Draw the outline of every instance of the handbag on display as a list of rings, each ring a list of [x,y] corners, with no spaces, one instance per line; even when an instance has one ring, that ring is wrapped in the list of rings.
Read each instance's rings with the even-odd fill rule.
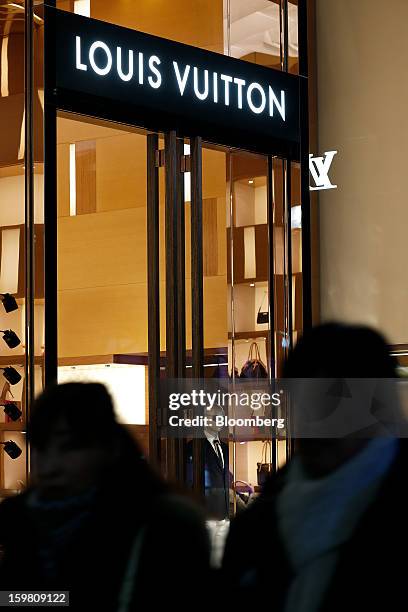
[[[248,358],[241,369],[240,378],[267,378],[268,374],[267,369],[264,363],[262,362],[258,345],[256,342],[252,342],[250,346]]]
[[[248,504],[252,495],[254,494],[254,490],[253,486],[249,483],[245,481],[241,480],[237,480],[234,484],[234,489],[236,493],[244,503],[244,504]]]
[[[265,290],[264,295],[262,301],[257,314],[257,324],[268,324],[269,322],[269,312],[268,310],[264,311],[261,310],[263,305],[264,300],[267,293]]]
[[[257,462],[257,481],[259,486],[262,486],[272,472],[272,463],[267,461],[271,454],[272,448],[270,439],[263,442],[261,458],[261,462]],[[269,457],[267,456],[269,452]]]

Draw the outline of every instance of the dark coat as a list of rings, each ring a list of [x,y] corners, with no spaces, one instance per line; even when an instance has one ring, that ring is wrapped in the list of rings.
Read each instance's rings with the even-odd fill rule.
[[[406,482],[408,471],[408,451],[405,441],[400,443],[400,450],[374,501],[363,515],[349,540],[342,547],[337,567],[321,606],[318,612],[343,612],[347,610],[378,612],[386,610],[400,611],[408,609],[407,574],[405,559],[408,543],[408,496],[406,490]],[[284,469],[267,483],[261,497],[232,523],[225,551],[223,566],[224,580],[229,580],[238,601],[249,600],[254,604],[267,602],[272,611],[281,612],[284,608],[286,597],[292,578],[292,573],[277,528],[276,503],[277,496],[285,481],[287,471]]]
[[[223,519],[229,517],[229,491],[231,480],[229,468],[229,452],[228,445],[224,442],[220,441],[222,451],[224,460],[224,467],[219,460],[212,446],[208,440],[204,439],[205,488],[205,506],[210,518]],[[192,484],[192,476],[193,446],[191,441],[187,446],[187,483],[191,488]]]
[[[114,491],[100,493],[89,516],[66,545],[60,558],[58,575],[52,580],[41,571],[40,552],[41,547],[32,513],[28,507],[26,493],[6,500],[0,504],[0,543],[4,551],[0,569],[0,590],[70,590],[70,609],[116,611],[118,607],[118,598],[136,534],[145,526],[139,569],[135,582],[134,599],[131,609],[137,609],[139,601],[149,600],[151,604],[175,602],[180,603],[180,594],[190,589],[196,590],[208,573],[209,547],[205,526],[195,507],[188,501],[166,493],[154,497],[144,496],[142,491],[128,491],[132,484],[127,482],[125,492],[116,486]]]

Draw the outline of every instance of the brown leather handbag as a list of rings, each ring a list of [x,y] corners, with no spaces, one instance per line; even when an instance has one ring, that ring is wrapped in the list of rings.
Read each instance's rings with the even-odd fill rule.
[[[262,362],[258,345],[256,342],[252,342],[250,346],[248,358],[241,370],[240,378],[267,378],[268,374],[267,369],[264,363]]]

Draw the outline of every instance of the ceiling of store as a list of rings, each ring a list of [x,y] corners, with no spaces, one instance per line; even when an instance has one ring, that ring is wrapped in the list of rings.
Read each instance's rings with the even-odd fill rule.
[[[280,30],[279,5],[269,0],[231,0],[230,4],[231,24],[231,34],[230,38],[231,54],[235,57],[242,57],[250,53],[256,52],[276,55],[280,55]],[[289,56],[298,56],[297,21],[297,6],[289,2]]]

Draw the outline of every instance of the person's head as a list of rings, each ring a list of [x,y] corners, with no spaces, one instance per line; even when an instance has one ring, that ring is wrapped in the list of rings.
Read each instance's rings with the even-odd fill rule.
[[[47,497],[64,497],[78,494],[92,487],[101,485],[105,479],[109,479],[111,471],[125,453],[138,455],[138,448],[122,426],[117,423],[111,398],[105,387],[98,383],[69,383],[49,386],[37,399],[34,404],[28,429],[29,440],[31,444],[33,460],[33,484]]]
[[[284,378],[391,378],[396,376],[396,362],[390,354],[384,337],[369,327],[336,323],[327,323],[315,327],[307,331],[302,335],[289,355],[284,367]]]
[[[336,406],[338,392],[333,388],[333,393],[323,391],[322,379],[328,379],[328,383],[339,386],[338,379],[388,379],[396,377],[396,364],[389,352],[385,339],[378,333],[368,327],[335,323],[328,323],[316,327],[306,332],[299,340],[290,354],[284,367],[284,377],[294,379],[316,379],[316,397],[321,393],[320,399],[310,410],[318,418],[326,411]],[[297,438],[296,449],[306,470],[312,475],[317,476],[326,474],[334,470],[361,450],[367,444],[369,437],[357,437],[319,438]],[[355,409],[365,410],[364,401],[357,406],[354,402]],[[313,387],[313,382],[304,386],[309,390]],[[372,400],[367,396],[367,403]]]
[[[205,416],[207,419],[206,424],[204,429],[206,434],[217,437],[223,428],[223,424],[217,424],[216,417],[220,416],[224,417],[225,414],[223,408],[216,405],[205,411]]]

